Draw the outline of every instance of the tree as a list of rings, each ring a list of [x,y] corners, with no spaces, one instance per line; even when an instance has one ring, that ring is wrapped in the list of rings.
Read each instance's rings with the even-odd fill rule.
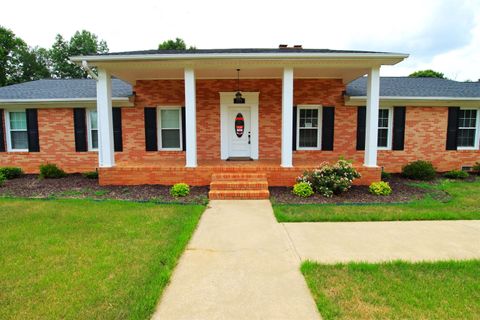
[[[107,43],[103,40],[98,40],[98,37],[94,34],[85,30],[78,31],[71,37],[70,41],[66,41],[60,34],[57,34],[55,41],[49,52],[49,56],[51,63],[52,73],[54,77],[63,78],[88,78],[88,73],[79,66],[69,60],[69,56],[86,55],[99,54],[108,52],[108,48]]]
[[[437,78],[446,79],[444,73],[439,72],[429,69],[427,70],[422,70],[414,72],[408,76],[411,77],[420,77],[433,78]]]
[[[0,26],[0,86],[8,85],[42,78],[49,77],[49,74],[45,60],[43,59],[39,48],[29,48],[25,42],[14,34],[11,30]]]
[[[161,50],[187,50],[187,47],[187,46],[184,40],[180,38],[176,38],[175,40],[166,40],[159,44],[158,49]],[[188,49],[189,50],[194,50],[197,48],[191,45]]]

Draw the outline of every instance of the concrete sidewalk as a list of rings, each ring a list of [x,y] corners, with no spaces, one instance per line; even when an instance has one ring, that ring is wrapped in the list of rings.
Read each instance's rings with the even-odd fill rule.
[[[300,262],[293,249],[282,225],[276,222],[269,200],[244,201],[211,201],[209,207],[203,215],[198,228],[180,261],[153,317],[160,320],[179,319],[191,320],[198,319],[212,320],[219,319],[285,319],[308,320],[320,319],[316,306],[307,287],[304,279],[299,270]]]
[[[465,221],[415,221],[393,222],[309,223],[284,223],[283,225],[292,241],[296,251],[302,260],[311,260],[326,263],[357,261],[377,262],[400,259],[410,261],[433,260],[464,259],[480,258],[480,220]]]

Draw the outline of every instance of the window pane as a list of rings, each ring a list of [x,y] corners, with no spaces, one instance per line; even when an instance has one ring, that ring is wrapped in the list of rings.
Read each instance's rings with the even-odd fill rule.
[[[458,132],[458,141],[457,145],[460,147],[474,147],[475,145],[475,129],[459,129]]]
[[[179,129],[179,113],[180,113],[178,109],[165,109],[161,110],[161,128],[167,128],[171,129],[174,128]]]
[[[28,144],[27,131],[11,131],[11,137],[12,149],[28,149]]]
[[[98,124],[97,111],[92,111],[94,110],[90,111],[90,125],[91,129],[98,129]]]
[[[381,109],[379,110],[378,127],[388,128],[388,126],[389,120],[388,122],[389,114],[389,110],[387,109]]]
[[[318,129],[299,129],[299,147],[315,148],[318,147]]]
[[[302,128],[317,128],[318,126],[318,109],[300,109],[299,127]]]
[[[388,147],[388,129],[379,129],[378,132],[378,147]]]
[[[14,130],[25,130],[27,129],[26,118],[26,112],[11,112],[9,113],[10,117],[10,128]]]
[[[91,141],[92,143],[91,148],[94,149],[98,149],[98,130],[91,130]]]
[[[180,148],[180,130],[178,129],[163,129],[162,132],[161,142],[162,144],[162,148]]]
[[[475,128],[476,124],[477,110],[460,110],[459,117],[459,127],[466,127]]]

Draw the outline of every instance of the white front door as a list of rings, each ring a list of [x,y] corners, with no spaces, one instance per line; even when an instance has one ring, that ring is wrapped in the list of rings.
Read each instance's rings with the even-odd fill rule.
[[[229,157],[251,157],[251,112],[250,107],[233,107],[233,106],[229,108],[228,117],[228,143]]]

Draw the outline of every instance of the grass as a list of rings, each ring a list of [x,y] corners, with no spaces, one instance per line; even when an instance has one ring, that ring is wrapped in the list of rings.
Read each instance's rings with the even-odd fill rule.
[[[378,264],[356,263],[332,265],[322,265],[306,261],[301,268],[321,314],[324,320],[335,319],[477,319],[480,312],[480,261],[475,259],[470,261],[453,261],[429,263],[425,262],[419,263],[395,262]]]
[[[0,319],[146,319],[150,317],[178,259],[194,230],[205,206],[196,205],[162,205],[121,201],[101,201],[70,199],[56,200],[0,199]]]
[[[390,221],[413,220],[458,220],[462,219],[467,220],[480,219],[480,180],[478,179],[474,182],[468,182],[447,180],[443,180],[437,185],[422,184],[423,187],[444,191],[451,196],[448,200],[442,201],[428,195],[423,199],[401,204],[377,204],[355,205],[316,204],[300,205],[290,205],[276,204],[273,206],[276,218],[280,222],[326,222],[355,221]]]

